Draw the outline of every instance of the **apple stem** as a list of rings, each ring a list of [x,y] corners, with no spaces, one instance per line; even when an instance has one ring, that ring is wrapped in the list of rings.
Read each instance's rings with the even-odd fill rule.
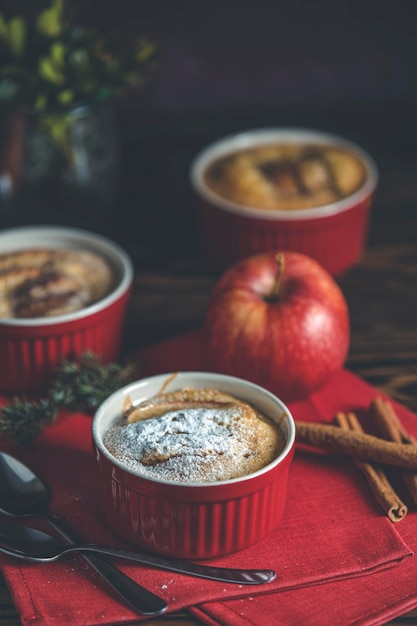
[[[272,300],[278,300],[279,296],[280,287],[285,267],[285,257],[283,253],[278,253],[275,258],[277,263],[277,271],[275,277],[274,283],[271,291],[270,298]]]

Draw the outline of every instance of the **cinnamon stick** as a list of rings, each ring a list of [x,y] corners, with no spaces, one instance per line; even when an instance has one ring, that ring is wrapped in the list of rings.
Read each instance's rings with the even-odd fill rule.
[[[324,449],[331,452],[342,453],[365,460],[400,467],[417,470],[417,443],[405,444],[388,441],[372,435],[351,431],[345,431],[334,425],[311,423],[296,421],[297,442]]]
[[[391,404],[383,399],[382,397],[375,397],[370,406],[372,417],[380,433],[384,438],[401,443],[416,443],[410,435],[405,430],[394,410]]]
[[[371,412],[371,416],[380,436],[387,440],[399,443],[416,445],[417,441],[410,435],[406,431],[400,421],[392,405],[381,397],[377,397],[372,402],[370,408]],[[417,504],[417,473],[407,469],[403,469],[402,474],[403,480],[414,503]]]
[[[392,522],[396,522],[400,521],[406,516],[408,509],[398,496],[392,487],[383,469],[379,466],[355,457],[354,456],[353,461],[364,477],[375,499],[379,505],[384,511]],[[338,413],[335,418],[335,423],[341,428],[347,431],[353,431],[363,433],[363,429],[357,417],[354,413],[342,414],[344,413]]]

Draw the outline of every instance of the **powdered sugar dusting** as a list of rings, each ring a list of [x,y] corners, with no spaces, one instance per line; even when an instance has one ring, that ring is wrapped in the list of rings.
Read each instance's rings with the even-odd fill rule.
[[[267,464],[277,455],[283,444],[283,434],[272,422],[261,417],[248,419],[244,407],[240,405],[229,405],[225,408],[213,407],[196,407],[179,410],[173,409],[160,416],[128,424],[122,419],[118,419],[105,435],[104,442],[109,451],[127,467],[141,472],[145,477],[166,480],[172,480],[190,483],[226,480],[248,474]]]

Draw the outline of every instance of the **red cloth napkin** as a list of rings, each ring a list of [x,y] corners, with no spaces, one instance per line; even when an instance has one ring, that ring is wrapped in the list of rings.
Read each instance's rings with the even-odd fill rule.
[[[399,524],[393,525],[373,502],[362,479],[349,460],[297,451],[290,473],[287,506],[281,524],[267,539],[248,550],[214,561],[222,566],[275,568],[278,574],[276,581],[260,588],[213,582],[120,562],[123,571],[166,599],[172,612],[189,606],[207,624],[293,624],[378,623],[417,605],[417,593],[405,584],[414,579],[417,568],[413,555],[417,517],[413,511]],[[113,597],[101,580],[80,557],[51,564],[27,564],[2,556],[1,567],[23,624],[90,626],[101,624],[122,624],[138,618],[135,614]],[[48,482],[52,491],[51,509],[87,540],[116,545],[123,545],[106,526],[101,517],[96,491],[98,477],[91,449],[91,418],[84,415],[63,416],[28,449],[7,447],[8,451],[25,462]],[[337,410],[365,408],[376,394],[375,389],[344,370],[326,387],[304,402],[292,403],[291,408],[296,419],[330,420]],[[203,334],[198,330],[150,348],[139,355],[145,374],[182,370],[207,369]],[[402,407],[396,407],[406,427],[412,432],[417,430],[417,418]]]

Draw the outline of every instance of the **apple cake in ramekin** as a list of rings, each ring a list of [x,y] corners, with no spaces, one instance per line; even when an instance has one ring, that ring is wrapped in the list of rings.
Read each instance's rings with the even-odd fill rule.
[[[47,386],[51,375],[60,361],[74,358],[86,352],[95,353],[104,363],[118,358],[122,342],[125,313],[133,279],[133,267],[130,257],[117,243],[99,234],[80,229],[57,226],[30,226],[3,230],[0,234],[0,388],[5,393],[39,393]]]
[[[275,250],[300,252],[314,258],[333,275],[342,274],[358,262],[365,248],[371,206],[378,179],[377,167],[371,156],[357,144],[345,138],[317,130],[294,128],[268,128],[251,130],[217,140],[199,152],[192,162],[190,170],[191,184],[196,196],[203,248],[209,264],[217,270],[224,270],[238,260],[254,254]]]

